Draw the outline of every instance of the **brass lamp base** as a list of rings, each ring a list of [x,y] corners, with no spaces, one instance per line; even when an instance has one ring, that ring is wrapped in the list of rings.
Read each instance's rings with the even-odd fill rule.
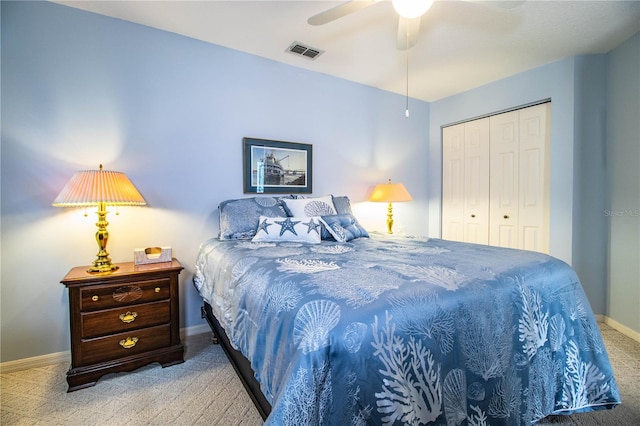
[[[92,273],[102,273],[116,271],[119,267],[116,265],[111,263],[111,259],[107,259],[107,261],[103,261],[99,259],[94,261],[92,266],[88,270],[87,268],[87,272]]]
[[[109,254],[106,250],[109,235],[107,229],[108,223],[106,220],[106,216],[107,212],[105,203],[99,203],[97,212],[98,217],[98,221],[96,224],[98,230],[95,237],[99,247],[99,251],[96,260],[94,260],[93,265],[86,271],[90,273],[102,273],[111,272],[118,269],[117,265],[112,264]]]
[[[393,218],[392,207],[392,203],[388,203],[387,223],[388,233],[389,234],[393,234],[392,227],[394,222]]]

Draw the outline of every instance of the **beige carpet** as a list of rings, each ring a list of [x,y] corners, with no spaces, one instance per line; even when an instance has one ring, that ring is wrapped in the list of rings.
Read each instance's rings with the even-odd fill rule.
[[[2,426],[17,425],[114,426],[127,425],[262,425],[262,420],[221,348],[211,344],[211,332],[187,337],[184,341],[186,348],[185,363],[165,368],[154,363],[130,373],[109,374],[102,377],[95,386],[67,394],[66,372],[69,367],[68,363],[59,364],[0,375],[0,395],[1,413],[0,422]]]
[[[261,419],[220,347],[210,344],[210,332],[185,338],[186,354],[185,363],[164,369],[155,363],[132,372],[106,375],[93,387],[70,393],[66,392],[67,387],[65,377],[68,363],[59,364],[16,372],[0,374],[0,425],[63,425],[68,426],[83,425],[262,425]],[[623,404],[613,410],[547,418],[538,424],[569,425],[610,425],[621,426],[640,425],[640,344],[603,324],[601,328],[623,399]]]

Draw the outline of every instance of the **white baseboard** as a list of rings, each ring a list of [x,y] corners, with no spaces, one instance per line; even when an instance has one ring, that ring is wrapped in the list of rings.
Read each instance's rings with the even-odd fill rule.
[[[616,321],[611,318],[604,316],[604,320],[603,322],[622,334],[640,343],[640,333]]]
[[[0,372],[4,373],[8,373],[32,368],[36,368],[64,362],[69,363],[71,362],[71,355],[70,351],[63,351],[44,355],[0,363]],[[182,341],[187,336],[195,335],[207,332],[211,332],[209,325],[205,323],[194,326],[179,329]]]
[[[27,369],[40,367],[65,362],[70,363],[71,358],[70,351],[65,351],[38,356],[0,363],[0,371],[3,373],[8,373]]]

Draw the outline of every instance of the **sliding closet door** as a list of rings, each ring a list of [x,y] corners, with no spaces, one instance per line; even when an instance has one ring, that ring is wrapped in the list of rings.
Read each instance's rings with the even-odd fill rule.
[[[550,103],[545,103],[443,128],[443,155],[442,238],[453,240],[549,253],[549,203]]]
[[[442,187],[443,191],[442,198],[442,238],[455,241],[464,241],[463,231],[464,209],[464,150],[465,146],[464,133],[464,124],[457,125],[443,128],[443,144]]]
[[[489,244],[489,162],[490,158],[489,151],[489,142],[490,122],[489,117],[465,123],[464,178],[464,188],[463,231],[464,241],[472,243]]]
[[[519,110],[490,117],[490,157],[491,164],[490,187],[490,240],[489,244],[502,247],[519,248],[518,229],[519,181]]]
[[[484,244],[489,244],[489,119],[485,118],[449,127],[443,129],[443,185],[442,238],[450,240]]]
[[[523,249],[548,253],[549,249],[549,180],[550,102],[511,112],[492,116],[490,132],[491,136],[490,219],[490,245]]]
[[[520,110],[520,129],[519,152],[520,161],[519,170],[519,232],[520,248],[530,250],[548,253],[549,249],[549,199],[550,177],[548,163],[549,165],[550,115],[550,104],[547,103]]]

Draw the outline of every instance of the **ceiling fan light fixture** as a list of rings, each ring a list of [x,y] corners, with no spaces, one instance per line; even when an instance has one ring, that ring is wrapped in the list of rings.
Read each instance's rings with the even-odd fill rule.
[[[411,19],[417,18],[421,16],[428,11],[428,10],[433,4],[433,0],[392,0],[393,7],[400,16],[404,18]]]

